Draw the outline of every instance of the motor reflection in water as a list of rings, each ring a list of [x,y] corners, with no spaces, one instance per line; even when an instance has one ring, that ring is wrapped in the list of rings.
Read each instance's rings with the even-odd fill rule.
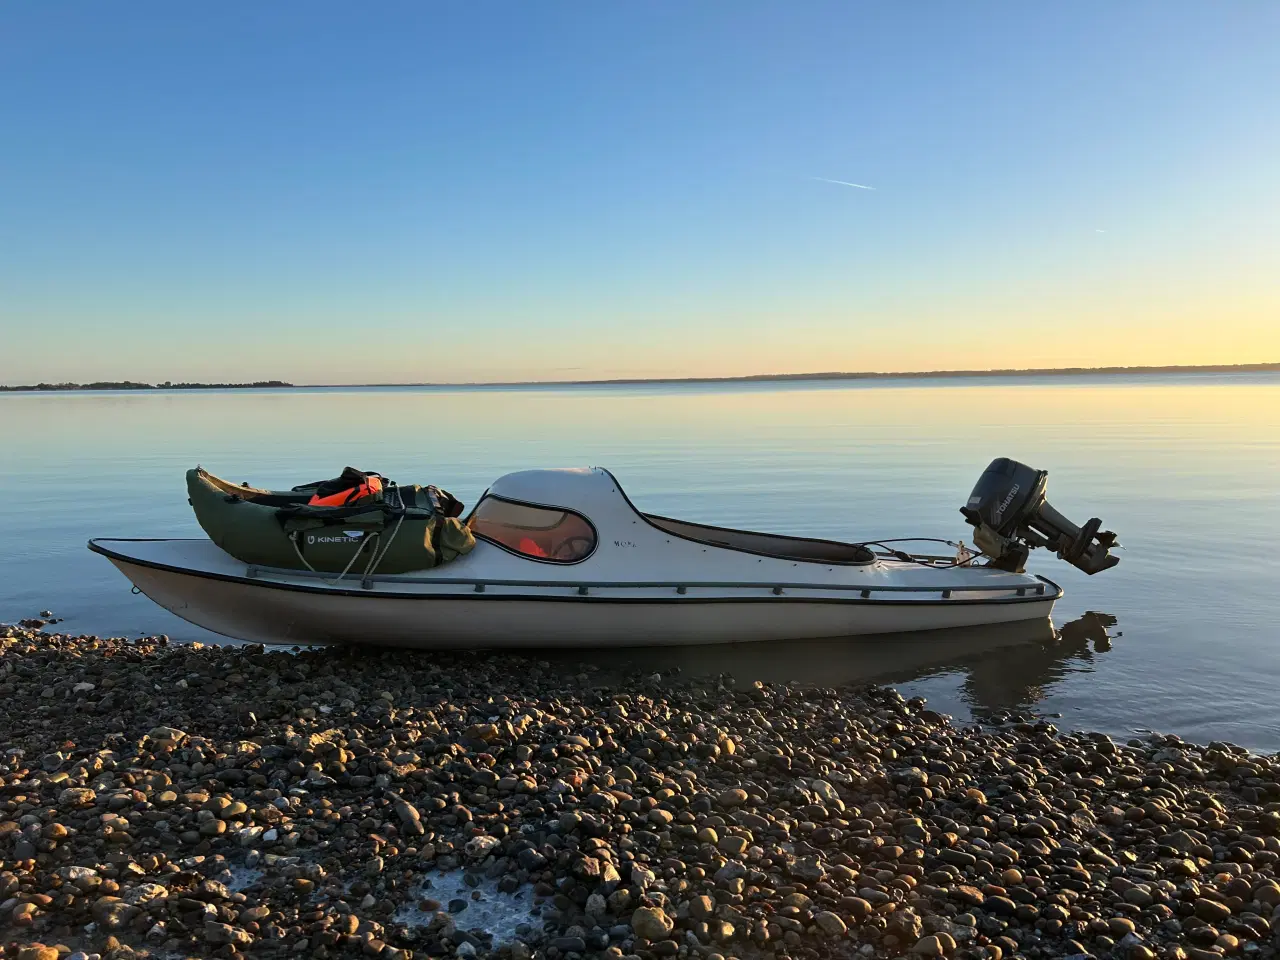
[[[788,641],[582,652],[552,651],[543,656],[566,665],[592,665],[602,672],[601,680],[639,668],[651,673],[678,670],[686,675],[712,677],[728,675],[740,684],[754,681],[811,683],[829,687],[872,683],[934,687],[945,678],[963,677],[952,702],[944,689],[923,691],[936,709],[984,718],[1009,712],[1032,711],[1066,675],[1092,671],[1095,658],[1110,649],[1116,617],[1091,611],[1057,629],[1048,620],[911,634],[814,641]]]
[[[1108,614],[1090,611],[1063,626],[1049,643],[1014,646],[961,665],[966,674],[960,690],[961,698],[977,717],[1005,711],[1031,710],[1046,697],[1052,687],[1070,674],[1092,671],[1095,657],[1111,650],[1111,637],[1107,630],[1116,625],[1118,619]]]

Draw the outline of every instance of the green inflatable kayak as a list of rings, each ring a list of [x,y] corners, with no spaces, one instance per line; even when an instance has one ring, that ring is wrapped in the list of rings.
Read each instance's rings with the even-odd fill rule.
[[[458,519],[464,506],[448,493],[433,486],[399,485],[375,473],[346,468],[338,478],[299,486],[289,491],[271,491],[230,483],[199,467],[186,472],[189,501],[203,530],[218,546],[241,561],[260,566],[353,574],[400,573],[436,567],[470,551],[476,542],[469,528]]]

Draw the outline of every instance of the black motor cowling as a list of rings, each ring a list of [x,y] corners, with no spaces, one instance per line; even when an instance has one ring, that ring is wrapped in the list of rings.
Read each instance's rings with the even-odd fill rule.
[[[1114,566],[1120,561],[1108,552],[1116,543],[1116,534],[1100,530],[1101,520],[1094,518],[1078,527],[1052,507],[1045,498],[1048,473],[1007,458],[998,458],[992,462],[980,478],[961,514],[975,527],[974,544],[991,559],[991,566],[1022,572],[1030,549],[1044,546],[1056,552],[1057,556],[1091,575]]]

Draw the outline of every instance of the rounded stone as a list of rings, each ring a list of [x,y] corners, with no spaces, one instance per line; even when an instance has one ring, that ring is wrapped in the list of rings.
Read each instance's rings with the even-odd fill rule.
[[[733,808],[741,806],[748,802],[749,796],[745,790],[741,788],[731,788],[720,793],[717,799],[718,805],[725,808]]]
[[[938,935],[928,935],[918,940],[911,949],[912,955],[923,957],[942,957],[945,953],[942,942]]]
[[[674,928],[674,922],[668,917],[663,909],[656,907],[639,907],[633,913],[631,919],[631,926],[636,935],[650,941],[659,941],[665,938]]]
[[[1226,904],[1205,898],[1199,898],[1194,901],[1194,912],[1197,917],[1211,924],[1223,922],[1231,916],[1231,909]]]
[[[843,936],[849,931],[845,922],[837,913],[829,911],[822,911],[815,915],[814,922],[828,937],[836,937]]]

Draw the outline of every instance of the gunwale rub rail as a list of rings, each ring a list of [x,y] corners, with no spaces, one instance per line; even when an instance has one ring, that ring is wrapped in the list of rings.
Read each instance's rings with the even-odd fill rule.
[[[672,589],[679,595],[686,595],[690,589],[742,589],[771,590],[775,596],[790,590],[828,592],[859,593],[861,599],[868,599],[875,593],[936,593],[949,600],[955,593],[1013,593],[1018,597],[1027,597],[1029,590],[1036,596],[1044,596],[1048,585],[1060,590],[1053,582],[1037,574],[1038,584],[1013,587],[1006,585],[969,585],[923,586],[824,584],[790,582],[692,581],[608,581],[524,580],[491,578],[425,577],[411,577],[394,574],[375,574],[361,577],[351,576],[352,581],[359,579],[363,589],[372,589],[375,583],[390,583],[472,587],[474,593],[484,593],[487,587],[515,587],[572,589],[582,596],[588,595],[592,589]],[[330,574],[322,571],[306,571],[250,565],[246,569],[246,578],[257,579],[262,575],[296,578],[329,580]]]

